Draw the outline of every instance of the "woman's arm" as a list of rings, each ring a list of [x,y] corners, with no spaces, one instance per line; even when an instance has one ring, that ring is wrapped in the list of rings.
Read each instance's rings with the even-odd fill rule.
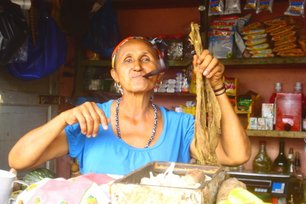
[[[224,165],[239,165],[246,162],[250,157],[251,153],[250,142],[245,130],[242,126],[240,121],[231,104],[226,94],[225,93],[216,97],[219,103],[221,111],[221,135],[216,151],[217,156],[220,163]]]

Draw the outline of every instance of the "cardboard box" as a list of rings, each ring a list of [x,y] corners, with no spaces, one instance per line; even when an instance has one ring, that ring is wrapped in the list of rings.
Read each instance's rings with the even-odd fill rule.
[[[273,130],[273,118],[265,118],[266,128],[266,130]]]
[[[262,103],[262,114],[261,114],[263,118],[273,118],[274,114],[274,104],[272,103]]]
[[[301,131],[302,111],[302,94],[300,93],[277,93],[276,98],[276,124],[275,129],[278,130],[297,131]]]
[[[267,129],[266,125],[266,121],[265,118],[260,117],[260,118],[257,119],[257,129],[260,130],[266,130]]]
[[[257,130],[257,117],[251,117],[250,116],[249,125],[248,129],[253,130]]]

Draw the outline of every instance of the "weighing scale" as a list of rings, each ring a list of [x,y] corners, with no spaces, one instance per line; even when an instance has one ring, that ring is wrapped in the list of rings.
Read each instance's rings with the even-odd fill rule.
[[[287,174],[267,173],[255,173],[251,171],[229,171],[228,173],[231,177],[235,177],[240,181],[246,184],[248,190],[253,193],[264,201],[266,202],[270,202],[274,204],[288,204],[292,203],[297,204],[302,203],[304,199],[303,196],[303,181]]]

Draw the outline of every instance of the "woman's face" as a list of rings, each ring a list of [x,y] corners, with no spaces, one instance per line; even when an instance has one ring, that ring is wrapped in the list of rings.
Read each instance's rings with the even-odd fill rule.
[[[120,47],[116,56],[115,67],[112,71],[112,75],[115,81],[120,83],[124,91],[133,92],[147,92],[153,90],[160,77],[158,76],[154,76],[147,78],[143,77],[143,75],[159,67],[157,51],[153,48],[151,46],[149,43],[139,39],[130,40]]]

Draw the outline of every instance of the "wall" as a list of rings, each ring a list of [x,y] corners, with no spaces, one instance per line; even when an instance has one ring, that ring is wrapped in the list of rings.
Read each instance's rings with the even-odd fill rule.
[[[118,10],[118,20],[121,33],[123,37],[131,35],[135,35],[154,36],[160,34],[167,34],[188,33],[190,24],[191,21],[198,22],[200,17],[197,8],[180,8],[176,9],[154,9],[132,10]],[[237,77],[239,82],[238,93],[244,94],[248,90],[252,90],[260,94],[264,102],[267,101],[273,91],[274,83],[278,81],[282,82],[284,86],[284,91],[292,91],[295,81],[301,81],[305,85],[304,92],[306,96],[306,64],[301,65],[264,65],[256,66],[252,65],[230,66],[226,66],[226,70],[225,75],[230,76]],[[252,156],[245,166],[249,170],[252,165],[252,161],[258,150],[258,141],[263,139],[267,141],[268,153],[273,160],[278,152],[278,138],[269,138],[251,137],[252,147]],[[302,169],[305,174],[306,172],[306,154],[304,151],[305,142],[301,139],[286,139],[286,152],[288,152],[289,147],[294,147],[295,151],[300,151],[302,162]],[[270,18],[282,15],[287,5],[287,1],[282,1],[273,7],[273,14],[265,13],[265,15],[257,14],[253,13],[253,21]],[[173,100],[168,97],[161,97],[160,101],[162,105],[171,106]],[[181,103],[185,99],[178,97],[175,98]],[[304,23],[306,23],[305,19],[299,18]]]
[[[30,130],[48,121],[57,111],[57,107],[52,105],[39,105],[39,95],[43,95],[50,94],[55,86],[54,81],[52,76],[37,80],[24,80],[18,79],[10,75],[4,67],[0,67],[0,169],[9,170],[8,161],[8,154],[10,150],[20,137]],[[53,168],[51,162],[49,162],[47,167]],[[18,175],[23,173],[21,170]]]
[[[200,17],[197,8],[178,8],[176,9],[146,9],[142,10],[136,9],[128,9],[126,10],[122,9],[117,12],[118,17],[118,21],[120,32],[122,37],[133,35],[138,35],[150,37],[156,36],[160,34],[166,34],[168,35],[173,34],[188,33],[191,21],[199,22]]]

